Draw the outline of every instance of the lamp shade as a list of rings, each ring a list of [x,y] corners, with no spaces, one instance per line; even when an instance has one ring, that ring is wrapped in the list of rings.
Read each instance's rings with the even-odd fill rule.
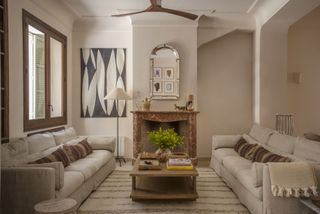
[[[104,98],[106,100],[129,100],[132,98],[121,88],[115,88],[111,90]]]

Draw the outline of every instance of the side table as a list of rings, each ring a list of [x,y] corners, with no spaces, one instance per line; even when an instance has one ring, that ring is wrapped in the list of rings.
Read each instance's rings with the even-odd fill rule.
[[[65,198],[63,199],[54,199],[40,202],[34,206],[35,213],[38,214],[76,214],[77,212],[77,202],[73,199],[69,198]]]

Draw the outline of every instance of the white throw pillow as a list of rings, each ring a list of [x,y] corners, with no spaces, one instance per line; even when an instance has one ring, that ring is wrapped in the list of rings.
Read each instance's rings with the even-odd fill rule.
[[[246,134],[243,134],[242,137],[250,144],[259,144],[259,142],[250,136]]]
[[[52,136],[53,135],[57,145],[63,144],[77,137],[76,133],[73,127],[69,127],[65,129],[60,131],[54,132],[52,132]]]
[[[266,144],[268,141],[271,135],[276,132],[277,131],[275,131],[271,129],[262,127],[256,124],[255,123],[250,131],[249,135],[259,142],[261,144]]]
[[[89,136],[87,139],[88,142],[91,146],[93,150],[107,150],[111,152],[114,152],[115,148],[115,139],[117,138],[113,137],[97,136]]]
[[[43,151],[52,147],[55,147],[56,145],[55,140],[52,134],[50,133],[45,133],[41,134],[37,134],[27,137],[26,140],[28,143],[29,154],[31,154]]]
[[[294,145],[298,138],[292,136],[276,133],[271,136],[269,141],[268,141],[267,145],[280,151],[283,152],[287,153],[292,154],[294,149]]]

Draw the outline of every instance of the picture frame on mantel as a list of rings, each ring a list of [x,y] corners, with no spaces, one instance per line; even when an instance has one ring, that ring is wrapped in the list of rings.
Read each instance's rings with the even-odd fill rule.
[[[154,48],[151,54],[150,59],[150,95],[153,100],[175,100],[179,99],[180,70],[180,60],[178,52],[175,48],[171,46],[166,44],[162,44]]]

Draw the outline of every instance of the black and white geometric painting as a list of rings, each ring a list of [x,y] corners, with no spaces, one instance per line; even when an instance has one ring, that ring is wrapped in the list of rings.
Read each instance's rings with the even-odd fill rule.
[[[115,87],[126,89],[126,49],[118,48],[81,48],[80,52],[81,58],[81,117],[85,118],[108,117],[117,117],[117,108],[115,100],[104,100],[104,97]],[[119,100],[119,117],[126,117],[126,101],[122,100]]]

